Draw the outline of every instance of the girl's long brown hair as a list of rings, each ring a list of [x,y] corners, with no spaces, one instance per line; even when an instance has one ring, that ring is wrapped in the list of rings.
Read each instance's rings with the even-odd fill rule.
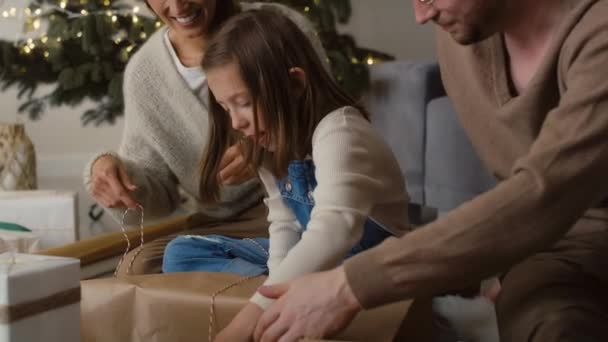
[[[262,115],[268,142],[274,147],[272,152],[265,151],[254,142],[240,144],[248,164],[244,167],[259,168],[262,164],[278,177],[286,175],[289,161],[304,158],[312,152],[312,137],[317,124],[331,111],[346,106],[356,107],[368,119],[368,113],[339,87],[325,69],[307,36],[289,19],[271,9],[243,11],[231,18],[222,26],[209,43],[203,61],[203,69],[207,72],[214,68],[224,66],[232,62],[237,63],[242,78],[249,90],[253,102],[255,131],[257,136],[258,115]],[[210,90],[209,94],[210,140],[202,159],[200,193],[203,200],[210,201],[219,199],[219,187],[218,177],[220,161],[227,148],[238,141],[238,134],[232,129],[230,116],[218,103]],[[307,77],[304,91],[295,86],[289,70],[295,67],[301,68]]]

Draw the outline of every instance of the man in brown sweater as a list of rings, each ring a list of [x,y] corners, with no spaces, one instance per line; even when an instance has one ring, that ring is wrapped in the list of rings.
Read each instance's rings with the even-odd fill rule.
[[[444,84],[462,123],[480,157],[500,181],[495,188],[456,209],[438,220],[399,239],[392,238],[375,248],[351,258],[334,270],[307,276],[283,285],[261,289],[262,294],[279,299],[259,321],[255,336],[263,341],[295,341],[297,337],[327,335],[340,330],[361,310],[408,298],[439,293],[470,284],[492,274],[500,273],[502,286],[496,305],[501,341],[608,341],[608,115],[608,0],[413,0],[419,23],[433,21],[443,30],[438,30],[438,55]]]

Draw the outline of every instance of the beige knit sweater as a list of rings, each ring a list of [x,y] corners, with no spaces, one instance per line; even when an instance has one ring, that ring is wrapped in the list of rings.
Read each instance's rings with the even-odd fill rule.
[[[566,11],[543,62],[524,91],[515,97],[510,90],[506,54],[499,34],[471,46],[457,45],[447,33],[439,32],[438,51],[443,81],[463,125],[480,157],[500,180],[499,185],[434,222],[399,239],[390,238],[378,247],[349,259],[345,264],[347,279],[360,303],[367,308],[410,297],[453,289],[494,273],[500,272],[533,253],[541,251],[568,233],[579,234],[587,231],[608,230],[608,211],[604,200],[608,195],[608,78],[608,0],[562,0]]]
[[[112,153],[124,163],[133,182],[138,188],[133,194],[136,201],[144,206],[146,218],[168,215],[180,204],[179,187],[199,202],[198,209],[209,216],[221,218],[230,218],[260,202],[264,192],[257,180],[252,180],[240,185],[224,187],[221,193],[221,201],[216,205],[200,205],[199,185],[200,181],[199,167],[202,154],[208,143],[208,111],[206,95],[207,87],[205,83],[202,97],[192,91],[179,73],[168,48],[163,41],[167,28],[157,31],[129,61],[124,77],[125,125],[118,153]],[[294,10],[280,4],[243,3],[243,10],[258,8],[269,8],[278,10],[295,22],[310,39],[322,61],[327,62],[327,58],[317,34],[308,20]],[[93,157],[84,170],[84,186],[90,191],[92,165],[103,153]],[[121,219],[124,209],[107,209],[117,221]]]

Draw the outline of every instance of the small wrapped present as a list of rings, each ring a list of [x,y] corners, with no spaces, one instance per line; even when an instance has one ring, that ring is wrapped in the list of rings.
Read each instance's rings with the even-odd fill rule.
[[[225,327],[245,304],[265,279],[260,277],[241,282],[242,277],[233,274],[193,272],[187,273],[157,274],[88,280],[82,282],[81,324],[82,338],[83,342],[160,342],[169,341],[192,342],[204,342],[209,340],[210,324],[211,319],[210,310],[213,295],[217,294],[214,301],[213,336]],[[333,339],[341,341],[392,341],[409,309],[411,301],[405,301],[361,313],[344,332]],[[235,283],[239,283],[218,294],[221,289]]]
[[[80,342],[80,276],[80,263],[78,259],[25,254],[2,253],[0,257],[0,342]]]
[[[40,249],[44,249],[68,244],[78,240],[78,208],[77,193],[68,191],[53,191],[42,190],[38,191],[10,191],[0,192],[0,221],[9,222],[21,225],[29,229],[40,238]]]

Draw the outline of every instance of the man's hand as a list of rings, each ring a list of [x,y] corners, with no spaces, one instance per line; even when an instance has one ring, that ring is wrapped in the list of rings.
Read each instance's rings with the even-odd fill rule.
[[[255,341],[268,342],[279,341],[283,342],[296,341],[303,337],[314,338],[328,337],[341,331],[352,321],[361,308],[348,283],[343,268],[340,267],[330,271],[307,275],[287,283],[273,286],[262,287],[258,291],[263,295],[277,300],[262,316],[259,320],[255,330]]]
[[[131,194],[137,187],[132,183],[122,162],[114,157],[109,155],[105,155],[97,159],[93,165],[91,171],[91,192],[92,196],[98,203],[107,208],[135,208],[140,205],[132,198]]]
[[[214,340],[216,342],[241,342],[239,341],[247,342],[251,341],[253,337],[253,333],[257,322],[263,311],[258,305],[250,302],[239,312],[226,328],[225,328],[218,334]]]
[[[239,146],[239,143],[229,147],[224,154],[220,163],[220,164],[218,177],[221,185],[235,185],[240,184],[252,178],[255,174],[255,172],[252,168],[245,164],[245,159]]]

